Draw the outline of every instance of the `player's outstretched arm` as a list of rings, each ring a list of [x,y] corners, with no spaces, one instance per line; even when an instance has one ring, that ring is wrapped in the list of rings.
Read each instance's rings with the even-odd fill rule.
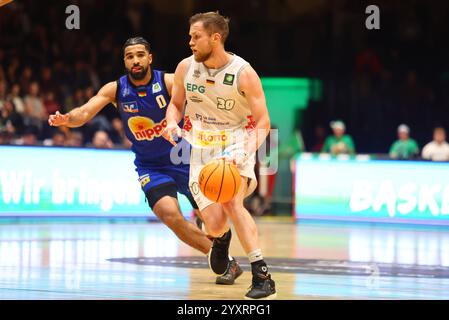
[[[59,126],[78,127],[83,125],[95,116],[99,112],[108,104],[114,102],[117,88],[117,82],[109,82],[100,89],[98,93],[82,106],[75,108],[66,114],[62,114],[57,111],[55,114],[49,116],[48,122],[50,126]]]
[[[184,110],[184,106],[186,97],[184,86],[184,77],[190,63],[188,59],[183,59],[178,65],[174,74],[173,83],[171,91],[171,99],[168,107],[166,113],[167,126],[163,133],[163,137],[169,141],[173,144],[176,144],[173,138],[173,135],[181,136],[181,130],[178,125],[182,118]]]
[[[250,140],[246,152],[249,154],[255,153],[264,142],[269,132],[271,125],[265,97],[260,79],[255,70],[250,65],[242,70],[239,79],[239,87],[245,96],[250,107],[252,115],[254,121],[255,129],[250,132]]]

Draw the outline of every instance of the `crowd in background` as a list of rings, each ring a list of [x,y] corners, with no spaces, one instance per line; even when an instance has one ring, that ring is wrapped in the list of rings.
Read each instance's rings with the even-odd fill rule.
[[[312,102],[302,116],[300,131],[304,137],[306,152],[389,153],[391,157],[408,158],[426,154],[428,150],[425,146],[432,138],[432,130],[438,127],[449,128],[449,119],[446,115],[449,107],[449,51],[447,47],[449,7],[447,3],[423,3],[413,0],[403,6],[389,1],[378,1],[381,12],[381,31],[368,31],[363,27],[366,16],[363,5],[351,1],[315,2],[296,4],[286,1],[254,1],[243,4],[242,11],[232,2],[220,5],[221,13],[233,12],[231,19],[232,32],[227,47],[245,57],[250,57],[251,63],[261,75],[312,77],[323,81],[323,99]],[[40,6],[36,1],[26,0],[1,8],[0,17],[0,144],[63,146],[89,146],[101,148],[130,148],[114,106],[108,106],[85,126],[75,129],[48,127],[47,116],[57,110],[65,113],[89,100],[104,83],[116,80],[123,72],[121,46],[127,38],[138,34],[149,38],[154,48],[154,65],[172,72],[180,59],[189,54],[187,46],[187,18],[192,12],[208,10],[207,1],[199,1],[189,8],[184,6],[162,9],[170,4],[159,5],[159,1],[119,1],[104,14],[103,7],[108,3],[103,0],[95,2],[77,1],[81,11],[81,29],[74,31],[65,29],[65,4],[57,1],[51,6]],[[417,152],[411,142],[393,144],[398,126],[401,122],[410,126],[415,143],[422,148]],[[325,140],[328,132],[345,131],[347,125],[353,139],[346,134]],[[413,155],[405,156],[401,153],[404,148]],[[337,118],[344,121],[334,121],[330,129],[328,122]],[[437,135],[443,136],[444,129],[437,129]],[[244,10],[250,10],[255,14],[245,15]],[[173,28],[160,28],[169,23]]]
[[[405,124],[400,124],[397,129],[397,139],[391,145],[387,154],[389,159],[402,160],[413,160],[418,159],[434,161],[449,161],[449,144],[446,140],[446,130],[442,127],[436,127],[433,132],[433,139],[420,148],[416,140],[412,138],[409,126]],[[354,141],[351,135],[346,132],[346,127],[343,121],[337,120],[330,123],[333,134],[326,137],[323,130],[320,136],[321,137],[313,147],[311,152],[327,153],[335,156],[342,155],[356,155],[356,149]],[[302,152],[306,150],[300,131],[296,130],[293,135],[302,143],[287,142],[291,145],[291,152],[287,155],[292,157],[294,153]],[[380,158],[385,158],[385,156],[380,155]]]
[[[328,26],[329,33],[323,32],[318,27],[313,35],[319,40],[321,33],[330,35],[325,42],[322,37],[314,47],[321,49],[312,60],[314,69],[311,74],[323,80],[323,101],[313,101],[304,113],[301,127],[307,147],[316,145],[321,136],[329,132],[329,121],[342,118],[355,141],[358,153],[388,153],[391,145],[395,139],[397,127],[403,122],[411,128],[411,133],[419,146],[423,146],[431,139],[434,128],[439,127],[449,128],[449,90],[449,44],[445,39],[449,38],[449,2],[399,1],[375,1],[380,9],[380,30],[367,30],[361,27],[367,15],[359,15],[366,1],[335,1],[337,8],[330,15]]]

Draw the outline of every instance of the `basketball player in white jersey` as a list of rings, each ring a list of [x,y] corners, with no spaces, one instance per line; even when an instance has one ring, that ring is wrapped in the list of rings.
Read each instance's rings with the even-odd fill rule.
[[[214,12],[196,14],[190,18],[190,45],[193,55],[183,60],[179,63],[175,72],[171,101],[166,112],[167,126],[164,133],[165,138],[175,144],[175,136],[189,136],[189,141],[192,145],[189,186],[201,213],[208,234],[215,238],[209,257],[209,264],[228,255],[230,236],[229,218],[233,224],[242,245],[249,258],[252,270],[252,285],[245,297],[251,299],[270,299],[276,296],[275,284],[270,275],[259,245],[257,227],[252,217],[243,205],[244,198],[254,191],[257,183],[254,171],[256,150],[261,146],[269,132],[270,121],[265,98],[260,79],[252,67],[241,57],[225,51],[224,44],[229,32],[228,19]],[[213,202],[206,198],[198,188],[198,175],[205,163],[216,157],[222,157],[235,162],[242,178],[241,188],[238,193],[231,201],[222,204]],[[228,144],[235,136],[246,137],[243,144]],[[177,125],[184,115],[184,131]],[[227,268],[223,264],[222,272]]]

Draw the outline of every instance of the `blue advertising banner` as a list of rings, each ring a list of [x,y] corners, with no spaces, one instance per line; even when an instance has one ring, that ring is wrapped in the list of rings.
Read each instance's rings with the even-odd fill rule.
[[[377,222],[421,224],[442,225],[449,225],[449,163],[440,163],[417,161],[361,160],[351,159],[340,160],[333,158],[324,158],[305,156],[299,156],[296,162],[295,186],[295,212],[296,218]]]
[[[69,148],[0,146],[0,217],[29,216],[48,216],[71,217],[75,216],[118,217],[155,217],[145,200],[133,162],[135,157],[131,151],[117,150],[104,150]],[[185,196],[178,194],[182,212],[185,217],[189,218],[192,208]]]

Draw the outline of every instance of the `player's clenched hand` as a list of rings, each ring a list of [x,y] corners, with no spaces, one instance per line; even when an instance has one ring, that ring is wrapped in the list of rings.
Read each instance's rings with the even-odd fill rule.
[[[69,119],[69,115],[67,114],[62,114],[58,112],[60,111],[56,111],[56,113],[52,115],[49,116],[48,122],[50,126],[62,126],[67,124]]]
[[[176,142],[174,138],[174,136],[177,136],[179,139],[181,136],[181,128],[174,122],[170,122],[172,123],[167,123],[167,127],[163,130],[162,135],[165,139],[169,141],[172,145],[176,146]]]

